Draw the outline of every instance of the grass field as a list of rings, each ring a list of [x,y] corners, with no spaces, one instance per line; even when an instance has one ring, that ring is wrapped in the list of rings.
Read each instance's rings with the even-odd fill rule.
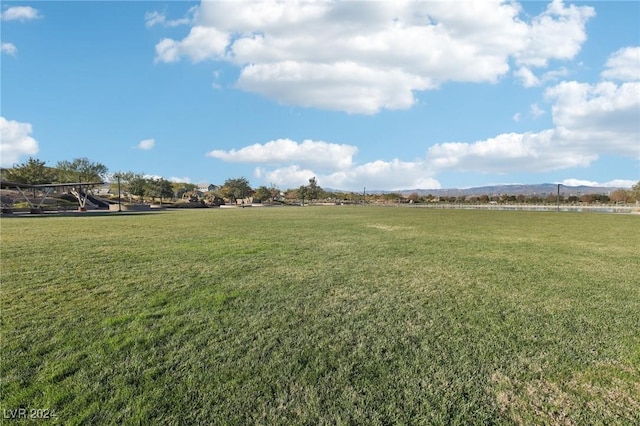
[[[640,217],[627,215],[440,210],[385,207],[310,207],[282,208],[211,209],[124,215],[2,218],[1,362],[3,418],[18,410],[48,410],[60,424],[634,424],[640,423]]]

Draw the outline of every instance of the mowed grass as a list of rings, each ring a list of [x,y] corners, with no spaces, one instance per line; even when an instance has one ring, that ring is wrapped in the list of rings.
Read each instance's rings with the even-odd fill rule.
[[[2,409],[49,409],[57,415],[55,421],[66,424],[627,424],[640,423],[640,217],[628,215],[439,210],[389,207],[310,207],[191,210],[148,214],[1,219]]]

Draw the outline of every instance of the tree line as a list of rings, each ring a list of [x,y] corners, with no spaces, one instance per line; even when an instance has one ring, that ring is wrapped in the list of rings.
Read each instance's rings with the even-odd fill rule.
[[[30,156],[27,161],[21,164],[14,165],[12,168],[3,168],[1,171],[2,180],[35,185],[49,183],[94,182],[101,182],[106,179],[108,172],[108,168],[104,165],[98,162],[93,162],[85,157],[75,159],[71,161],[60,161],[53,167],[46,166],[45,162]]]
[[[52,183],[94,183],[103,182],[109,178],[112,192],[122,194],[131,201],[149,199],[153,202],[157,199],[164,200],[186,199],[190,201],[221,204],[226,201],[234,203],[238,200],[249,199],[272,202],[281,198],[281,190],[275,186],[269,187],[263,186],[253,189],[245,177],[227,179],[222,186],[216,186],[203,194],[199,191],[197,185],[183,182],[172,182],[162,177],[151,177],[131,171],[119,171],[110,175],[108,169],[104,164],[92,161],[85,157],[74,159],[70,161],[60,161],[53,167],[47,166],[45,162],[36,158],[30,157],[23,163],[14,165],[13,167],[0,169],[1,180],[33,185]],[[315,177],[309,179],[309,184],[285,192],[290,197],[294,196],[303,200],[315,200],[322,196],[327,196],[318,185]]]
[[[131,201],[138,200],[186,200],[197,203],[218,205],[228,202],[233,204],[247,200],[271,203],[284,202],[307,203],[320,200],[347,203],[430,203],[436,202],[481,204],[494,202],[504,204],[552,204],[558,201],[555,194],[539,195],[517,195],[503,194],[499,195],[455,196],[448,197],[428,195],[419,196],[416,192],[406,195],[395,192],[375,194],[327,191],[320,187],[315,177],[310,178],[307,185],[288,189],[284,191],[274,186],[252,188],[248,179],[244,177],[227,179],[222,185],[214,185],[206,191],[200,192],[197,185],[183,182],[172,182],[160,177],[151,177],[131,171],[110,173],[104,164],[92,161],[85,157],[77,158],[70,161],[60,161],[53,167],[47,166],[44,161],[30,157],[25,162],[9,168],[0,169],[1,180],[30,184],[81,182],[88,183],[102,182],[110,178],[110,185],[112,194],[121,193]],[[617,189],[608,194],[588,194],[565,196],[558,200],[564,204],[629,203],[640,201],[640,181],[630,189]]]

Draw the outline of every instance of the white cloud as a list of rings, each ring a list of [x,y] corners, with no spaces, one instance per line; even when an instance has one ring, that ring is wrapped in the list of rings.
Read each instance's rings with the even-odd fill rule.
[[[583,180],[572,178],[568,179],[564,179],[564,180],[560,182],[555,182],[567,186],[599,186],[601,185],[597,182],[593,181]]]
[[[4,42],[0,44],[0,51],[3,53],[8,54],[12,56],[15,56],[17,52],[17,49],[15,45],[11,43],[4,43]]]
[[[515,113],[512,118],[514,120],[512,121],[519,122],[521,119],[521,114],[519,113]]]
[[[620,85],[610,82],[604,82],[593,85],[571,81],[561,83],[546,90],[545,95],[547,99],[555,102],[552,108],[553,121],[558,133],[565,139],[585,152],[631,156],[640,159],[640,120],[640,82],[628,82]]]
[[[175,62],[179,61],[181,56],[188,56],[194,62],[199,62],[206,59],[217,58],[222,58],[229,40],[229,35],[222,32],[214,28],[195,26],[190,31],[189,35],[183,40],[179,42],[166,38],[156,45],[156,61],[165,62]]]
[[[626,180],[621,180],[619,179],[601,183],[596,181],[583,180],[572,178],[570,179],[566,179],[560,182],[562,185],[569,186],[590,186],[595,187],[618,188],[630,188],[637,183],[636,181]]]
[[[530,113],[534,118],[538,118],[539,117],[545,113],[545,111],[539,107],[537,103],[535,103],[530,106]]]
[[[640,46],[633,47],[625,47],[613,53],[608,59],[606,64],[606,68],[601,74],[603,78],[624,81],[636,81],[640,80]]]
[[[9,8],[2,12],[1,17],[3,21],[15,21],[13,20],[24,21],[37,19],[42,17],[38,10],[34,8],[27,6],[15,6]]]
[[[288,187],[304,184],[311,176],[316,176],[327,187],[353,189],[363,185],[372,188],[436,188],[440,186],[435,177],[438,172],[446,171],[477,172],[481,173],[538,172],[588,166],[602,155],[619,155],[640,159],[640,82],[626,82],[619,84],[605,81],[594,85],[567,80],[545,90],[545,99],[550,102],[553,128],[537,132],[499,134],[495,137],[473,142],[450,142],[437,144],[429,148],[424,159],[405,161],[397,159],[389,161],[381,160],[355,165],[354,158],[357,149],[353,146],[310,141],[299,143],[286,139],[278,140],[229,151],[212,151],[207,155],[226,161],[246,162],[262,164],[255,171],[257,177]],[[530,114],[536,116],[545,113],[537,104],[531,104]],[[612,181],[599,186],[625,186],[628,181]],[[512,118],[517,122],[522,116],[517,112]],[[276,166],[268,170],[265,165]]]
[[[181,41],[165,38],[156,45],[156,62],[175,62],[185,57],[197,62],[208,60],[226,61],[240,67],[239,88],[271,98],[282,103],[371,115],[383,109],[407,109],[416,103],[415,92],[433,89],[447,81],[472,82],[495,82],[509,72],[509,62],[514,59],[520,68],[515,74],[528,86],[540,81],[531,71],[530,67],[546,67],[549,59],[566,60],[574,58],[586,38],[585,24],[594,13],[591,7],[568,5],[554,0],[541,15],[527,20],[518,4],[494,0],[478,2],[230,2],[207,1],[201,4],[190,33]],[[147,16],[149,25],[164,23],[167,18],[158,13]]]
[[[344,187],[357,189],[359,183],[365,185],[371,189],[388,188],[392,190],[401,189],[419,188],[424,189],[433,189],[440,188],[440,184],[437,180],[433,178],[433,170],[423,161],[418,161],[408,162],[397,159],[389,161],[384,161],[380,160],[372,162],[366,163],[344,173],[335,173],[323,179],[329,182],[330,186],[339,188]]]
[[[513,133],[501,134],[496,137],[470,143],[444,143],[435,145],[429,148],[426,159],[438,170],[452,170],[469,172],[492,173],[523,172],[541,172],[579,166],[585,167],[598,158],[597,153],[589,152],[583,152],[567,143],[556,130],[552,129],[536,133]]]
[[[410,107],[416,102],[411,90],[428,88],[432,84],[418,76],[404,73],[400,70],[380,70],[362,66],[353,62],[325,64],[304,63],[287,61],[274,64],[259,64],[246,66],[242,71],[238,83],[239,88],[277,99],[282,103],[344,111],[350,113],[375,114],[382,108],[391,109],[405,109]]]
[[[151,150],[155,145],[155,140],[153,139],[144,139],[146,140],[142,140],[137,146],[138,149],[143,150]]]
[[[257,177],[283,188],[292,188],[307,184],[310,178],[319,175],[310,169],[306,169],[296,165],[290,165],[290,166],[269,170],[259,167],[255,169],[254,174]]]
[[[628,180],[618,179],[606,182],[600,184],[600,186],[609,187],[615,187],[630,188],[634,186],[639,181]]]
[[[513,73],[515,78],[520,81],[524,88],[534,87],[542,85],[544,83],[553,81],[553,82],[557,81],[561,77],[567,75],[567,68],[561,68],[543,73],[540,77],[536,76],[530,68],[525,66],[521,66],[518,70]]]
[[[334,188],[356,190],[363,185],[372,188],[390,188],[395,189],[418,188],[438,188],[440,184],[433,178],[433,172],[424,160],[407,162],[396,159],[389,161],[380,160],[358,165],[353,162],[358,147],[318,141],[306,140],[300,143],[287,139],[279,139],[262,144],[255,144],[231,151],[215,150],[209,152],[206,156],[229,162],[255,163],[260,165],[254,170],[255,177],[287,188],[296,187],[307,183],[309,178],[316,176],[321,185]]]
[[[440,183],[432,177],[432,173],[424,161],[406,162],[395,159],[390,161],[384,161],[380,160],[364,164],[347,169],[325,174],[320,173],[293,165],[269,171],[262,168],[257,168],[254,175],[284,188],[291,188],[306,184],[311,177],[316,177],[319,185],[329,188],[360,191],[364,187],[371,189],[388,189],[392,190],[417,188],[426,189],[440,188]]]
[[[548,82],[552,81],[555,82],[559,80],[560,78],[565,76],[568,74],[568,70],[564,67],[555,70],[551,70],[547,72],[546,72],[542,75],[541,80],[543,82]]]
[[[42,16],[37,9],[26,6],[15,6],[9,8],[2,12],[0,16],[2,21],[20,21],[22,22],[41,18]],[[0,45],[0,53],[7,54],[13,56],[15,56],[17,52],[17,48],[13,43],[3,42]]]
[[[155,11],[145,13],[145,24],[148,28],[152,27],[156,25],[161,25],[167,27],[176,27],[182,25],[188,25],[194,23],[194,15],[197,13],[198,7],[194,6],[187,11],[186,15],[182,18],[171,20],[167,19],[166,14],[161,12]]]
[[[9,167],[20,161],[20,157],[24,155],[33,155],[37,153],[39,149],[37,141],[31,136],[32,131],[32,127],[30,123],[25,123],[12,120],[8,120],[0,116],[0,164],[4,167]]]
[[[552,120],[556,127],[536,133],[510,133],[471,143],[445,143],[434,145],[428,150],[427,159],[438,170],[471,171],[485,173],[501,173],[521,171],[538,172],[575,167],[586,167],[602,155],[620,155],[640,159],[640,90],[640,82],[617,85],[608,81],[593,85],[572,81],[561,83],[546,90],[545,98],[556,103],[552,106]],[[534,104],[531,112],[535,113],[539,108]]]
[[[352,167],[353,157],[357,152],[357,147],[349,145],[343,145],[321,141],[305,140],[300,143],[287,139],[279,139],[262,144],[254,144],[237,150],[233,149],[229,151],[219,150],[213,150],[207,153],[207,156],[228,162],[253,163],[276,165],[295,163],[307,167],[317,168],[323,170],[340,170]]]
[[[522,66],[518,70],[513,73],[515,77],[520,80],[521,84],[525,87],[534,87],[540,85],[540,80],[535,76],[531,70],[527,67]]]
[[[166,15],[162,13],[155,11],[151,12],[147,12],[145,15],[145,24],[148,28],[152,27],[156,25],[162,24],[166,22]]]
[[[561,0],[553,0],[541,15],[534,17],[530,25],[525,44],[519,51],[514,53],[518,64],[539,67],[546,67],[550,59],[563,60],[571,59],[576,56],[587,37],[585,29],[586,22],[596,14],[592,7],[571,5],[565,6]]]
[[[188,177],[171,177],[167,179],[168,181],[176,183],[191,183],[191,179]]]

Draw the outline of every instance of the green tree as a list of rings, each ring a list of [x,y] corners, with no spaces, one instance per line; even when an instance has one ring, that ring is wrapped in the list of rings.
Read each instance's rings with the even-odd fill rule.
[[[91,162],[86,156],[81,158],[77,158],[71,161],[61,161],[57,163],[56,167],[59,171],[59,178],[61,182],[96,182],[105,180],[108,173],[108,168],[103,164],[96,162]]]
[[[113,174],[110,185],[111,191],[115,193],[118,191],[118,181],[119,179],[121,193],[132,195],[138,195],[142,196],[144,194],[144,190],[140,190],[141,186],[143,188],[146,182],[142,174],[129,171],[120,171]]]
[[[386,201],[396,201],[401,198],[402,198],[402,195],[398,193],[394,193],[392,192],[390,193],[385,193],[381,195],[381,198]]]
[[[631,189],[631,198],[632,198],[636,201],[640,201],[640,181],[638,181]]]
[[[291,202],[296,202],[294,201],[298,199],[298,193],[297,189],[290,189],[292,188],[285,190],[284,195],[285,199]]]
[[[45,162],[32,157],[29,157],[25,163],[19,164],[11,168],[4,171],[4,178],[9,181],[35,185],[38,184],[50,183],[56,180],[56,170],[46,166]]]
[[[151,178],[146,180],[145,195],[150,196],[153,201],[157,198],[159,198],[162,204],[163,198],[172,198],[174,194],[171,182],[163,178]]]
[[[266,201],[272,200],[272,191],[268,188],[265,186],[261,186],[257,188],[253,194],[255,200],[259,200],[263,202]]]
[[[196,190],[197,189],[197,185],[189,183],[177,182],[175,182],[171,184],[176,198],[182,198],[184,194],[189,193]]]
[[[269,189],[272,202],[276,200],[280,195],[281,193],[280,189],[275,186],[274,187],[273,183]]]
[[[232,179],[227,179],[224,184],[221,190],[221,194],[228,199],[233,203],[238,199],[242,199],[251,195],[252,195],[252,190],[247,179],[243,177]]]
[[[304,201],[309,198],[308,193],[309,195],[309,191],[308,186],[303,186],[300,186],[297,191],[297,196],[301,201],[301,202],[304,207]]]
[[[309,179],[309,183],[306,188],[306,195],[307,197],[310,201],[318,199],[320,193],[322,189],[322,188],[318,186],[317,181],[315,177],[313,177]]]
[[[128,181],[128,190],[129,194],[141,197],[142,198],[146,195],[147,185],[147,180],[143,177],[141,175],[137,175]]]
[[[617,189],[610,194],[610,198],[612,202],[617,203],[624,203],[632,200],[632,192],[628,190],[622,189]]]

